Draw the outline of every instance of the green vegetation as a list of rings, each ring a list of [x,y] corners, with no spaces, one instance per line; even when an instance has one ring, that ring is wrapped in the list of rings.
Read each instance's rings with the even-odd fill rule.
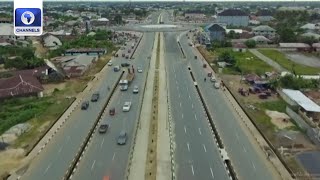
[[[286,111],[286,107],[287,105],[285,101],[281,99],[274,101],[268,101],[257,104],[259,108],[267,109],[273,111],[284,112]]]
[[[259,53],[260,51],[261,53],[275,61],[283,67],[288,70],[298,75],[312,75],[320,73],[320,68],[311,67],[299,64],[292,61],[287,58],[286,57],[284,54],[276,50],[270,49],[259,49]]]
[[[255,48],[256,46],[256,42],[253,40],[247,40],[245,43],[245,45],[249,48]]]
[[[23,123],[27,121],[36,116],[38,116],[45,112],[46,110],[50,105],[55,103],[55,101],[49,98],[39,98],[31,97],[27,98],[15,98],[7,100],[3,102],[1,102],[0,111],[0,135],[14,125],[19,123]]]
[[[216,49],[215,53],[219,56],[227,56],[226,53],[235,58],[235,62],[233,66],[228,66],[222,71],[227,74],[241,74],[255,73],[259,75],[261,75],[265,73],[265,72],[269,72],[273,70],[273,68],[255,56],[251,53],[247,51],[248,52],[234,52],[230,49],[220,48],[221,49]],[[220,59],[221,62],[224,59]]]
[[[279,87],[293,89],[297,90],[306,89],[318,89],[319,87],[319,81],[315,79],[304,79],[301,77],[296,77],[292,75],[288,75],[281,77],[278,79],[271,81],[271,86],[275,89]]]

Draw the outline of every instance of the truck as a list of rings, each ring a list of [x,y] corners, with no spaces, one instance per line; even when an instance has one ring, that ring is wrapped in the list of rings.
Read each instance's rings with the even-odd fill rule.
[[[128,70],[128,72],[126,78],[121,80],[120,79],[119,86],[120,84],[120,89],[121,91],[125,91],[128,90],[128,87],[133,80],[134,78],[135,73],[134,75],[134,69],[132,65],[132,71],[129,67]]]

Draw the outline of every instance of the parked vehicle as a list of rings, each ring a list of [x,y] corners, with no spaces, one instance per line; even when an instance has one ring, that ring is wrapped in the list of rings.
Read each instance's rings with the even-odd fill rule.
[[[109,125],[110,124],[104,123],[100,125],[99,128],[99,133],[102,133],[100,134],[105,133],[106,133],[109,127]]]
[[[89,101],[84,101],[81,106],[81,109],[84,110],[88,109],[89,105]]]
[[[125,55],[127,56],[124,58],[129,59],[129,55]]]
[[[215,76],[212,76],[210,79],[211,82],[216,82],[216,80]]]
[[[141,67],[138,67],[137,69],[138,73],[142,73],[143,72]]]
[[[108,66],[112,66],[112,61],[110,60],[107,64]]]
[[[197,59],[197,56],[194,56],[195,59]]]
[[[127,140],[127,133],[123,130],[122,130],[119,135],[117,140],[117,144],[120,145],[125,145]]]
[[[122,53],[122,57],[125,57],[125,53]]]
[[[117,53],[113,56],[118,57],[119,55]]]
[[[96,93],[92,94],[91,101],[92,102],[97,102],[99,98],[99,92],[94,92]]]
[[[123,67],[127,67],[131,65],[128,63],[121,63],[122,68]]]
[[[130,111],[131,106],[131,102],[130,101],[126,101],[128,102],[125,102],[123,107],[123,111],[126,112]]]

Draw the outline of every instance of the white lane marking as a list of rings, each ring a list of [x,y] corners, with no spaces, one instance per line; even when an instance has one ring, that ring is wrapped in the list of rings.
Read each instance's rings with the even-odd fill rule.
[[[243,147],[244,152],[247,152],[244,146]]]
[[[112,159],[113,162],[116,154],[117,153],[114,153]]]
[[[188,142],[187,145],[188,151],[190,151],[190,146]]]
[[[201,134],[202,136],[201,128],[198,128],[200,136]]]
[[[210,168],[211,173],[213,180],[214,178],[213,171],[211,167]]]
[[[194,176],[194,169],[192,164],[191,167],[192,173]]]
[[[182,105],[180,101],[180,103],[180,108]]]
[[[104,141],[104,137],[101,143],[100,148],[102,148]]]
[[[177,82],[176,80],[176,84],[179,84]]]
[[[183,120],[184,116],[182,113],[182,118]]]
[[[204,151],[207,152],[205,145],[203,144]]]
[[[254,169],[255,171],[256,169],[256,168],[253,162],[252,161],[252,165]]]
[[[186,134],[186,126],[184,126],[184,130]]]
[[[69,135],[67,138],[67,141],[71,139],[71,137]]]
[[[196,114],[194,115],[196,120],[197,120],[197,118]]]
[[[50,163],[46,169],[44,173],[45,175],[51,166],[53,164],[51,163]]]
[[[192,104],[192,108],[194,108],[193,103]]]
[[[189,94],[189,99],[191,99],[191,96]]]
[[[91,168],[91,172],[93,170],[96,160],[94,160],[92,165]]]

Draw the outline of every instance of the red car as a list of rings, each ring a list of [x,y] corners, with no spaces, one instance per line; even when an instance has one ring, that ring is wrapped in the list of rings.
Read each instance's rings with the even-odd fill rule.
[[[115,108],[111,108],[109,111],[109,115],[114,116],[115,114]]]

